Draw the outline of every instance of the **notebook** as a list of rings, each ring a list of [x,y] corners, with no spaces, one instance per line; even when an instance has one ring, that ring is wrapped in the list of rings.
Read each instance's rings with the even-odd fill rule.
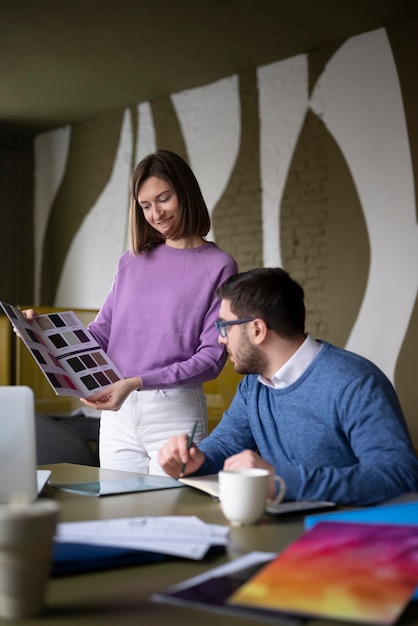
[[[9,503],[15,501],[36,501],[38,493],[38,483],[36,453],[35,418],[35,405],[33,391],[27,386],[0,386],[0,503]]]
[[[361,626],[373,624],[387,626],[395,623],[408,605],[418,582],[418,527],[413,525],[395,525],[346,522],[328,522],[322,521],[284,549],[280,554],[230,596],[226,602],[239,606],[282,611],[311,618],[323,618],[355,622]]]

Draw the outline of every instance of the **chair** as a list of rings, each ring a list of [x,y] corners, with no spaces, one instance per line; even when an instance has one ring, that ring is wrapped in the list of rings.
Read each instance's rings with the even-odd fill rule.
[[[219,422],[225,410],[228,409],[235,394],[237,387],[243,376],[235,372],[233,365],[229,359],[223,369],[217,378],[211,381],[204,383],[203,387],[205,393],[208,412],[208,432],[210,433]]]
[[[36,413],[35,418],[37,464],[41,465],[57,463],[70,463],[94,466],[98,466],[98,459],[92,448],[84,437],[79,432],[47,415]]]

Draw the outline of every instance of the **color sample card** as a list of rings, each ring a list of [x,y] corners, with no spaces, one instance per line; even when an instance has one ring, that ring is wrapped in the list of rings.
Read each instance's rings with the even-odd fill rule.
[[[67,395],[86,398],[100,391],[123,377],[116,367],[110,360],[89,331],[85,327],[73,311],[46,314],[39,316],[29,322],[18,308],[4,302],[0,302],[2,308],[26,345],[51,386],[57,395]]]
[[[418,525],[411,526],[332,522],[321,522],[291,545],[230,597],[229,602],[235,605],[274,609],[302,615],[339,619],[361,623],[391,625],[397,620],[410,600],[418,583]]]

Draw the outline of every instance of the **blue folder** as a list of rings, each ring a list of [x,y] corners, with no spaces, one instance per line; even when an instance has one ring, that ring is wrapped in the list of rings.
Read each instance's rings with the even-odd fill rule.
[[[180,557],[145,550],[113,547],[79,543],[54,541],[53,546],[51,576],[57,577],[123,567],[180,559]],[[225,545],[212,545],[209,549],[204,558],[209,560],[213,557],[225,552]]]
[[[411,501],[402,503],[383,505],[365,508],[351,510],[309,515],[304,518],[304,525],[307,530],[311,528],[317,523],[321,521],[337,521],[350,522],[373,523],[418,525],[418,501]]]
[[[171,558],[175,558],[164,554],[140,550],[129,549],[95,545],[82,544],[67,542],[54,542],[52,558],[52,567],[51,576],[56,577],[77,574],[113,568],[123,567],[143,564],[162,561]]]

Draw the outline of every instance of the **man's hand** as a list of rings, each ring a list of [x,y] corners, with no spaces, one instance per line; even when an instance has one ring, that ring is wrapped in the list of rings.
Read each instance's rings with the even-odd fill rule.
[[[142,381],[138,376],[117,381],[100,392],[91,396],[86,399],[80,397],[80,401],[84,404],[94,409],[101,410],[108,410],[115,411],[119,410],[123,403],[132,391],[140,389],[142,385]]]
[[[275,468],[258,454],[251,450],[245,450],[226,459],[223,468],[226,471],[231,471],[250,468],[254,468],[267,469],[270,473],[271,479],[270,481],[268,497],[275,498],[276,486],[274,478],[275,474]]]
[[[176,478],[180,476],[182,465],[186,465],[184,476],[195,472],[202,464],[205,458],[204,454],[194,445],[188,450],[189,435],[185,434],[181,434],[170,438],[160,449],[158,453],[158,461],[163,470],[169,475]]]

